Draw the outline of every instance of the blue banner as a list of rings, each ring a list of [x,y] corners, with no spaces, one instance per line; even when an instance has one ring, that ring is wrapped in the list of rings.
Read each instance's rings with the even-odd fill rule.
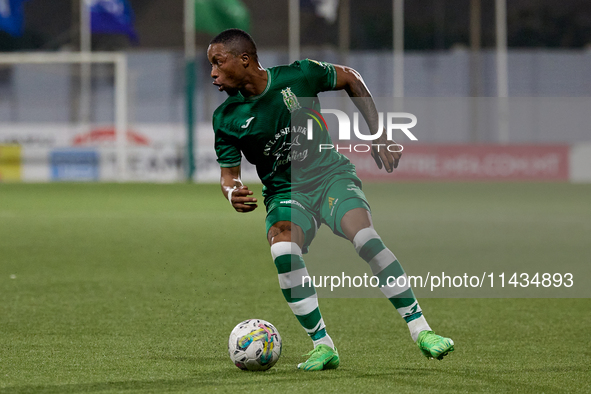
[[[50,153],[51,177],[52,180],[70,181],[94,181],[99,179],[99,173],[100,163],[99,154],[96,150],[88,149],[56,149]]]
[[[17,37],[23,36],[24,24],[23,3],[29,0],[0,0],[0,30],[6,31],[11,35]]]
[[[127,0],[86,0],[90,6],[91,24],[91,29],[92,33],[110,34],[126,34],[132,42],[138,42],[137,34],[133,25],[135,17],[132,8]]]

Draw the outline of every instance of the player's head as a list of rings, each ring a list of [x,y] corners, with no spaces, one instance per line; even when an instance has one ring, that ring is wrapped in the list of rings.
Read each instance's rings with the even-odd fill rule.
[[[226,91],[230,93],[239,89],[244,86],[246,76],[254,67],[258,66],[258,59],[256,45],[254,41],[250,35],[244,31],[239,29],[228,29],[219,34],[211,40],[207,53],[210,62],[212,66],[211,76],[214,78],[214,85],[218,86],[220,91]]]

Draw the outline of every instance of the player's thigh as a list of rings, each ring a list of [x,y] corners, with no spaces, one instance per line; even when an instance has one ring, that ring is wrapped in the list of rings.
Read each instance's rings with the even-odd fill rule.
[[[360,229],[372,226],[370,208],[369,204],[361,188],[361,182],[355,177],[345,177],[331,184],[327,190],[323,199],[321,209],[322,220],[328,225],[335,234],[352,241],[353,237]]]
[[[276,198],[271,200],[267,205],[266,230],[269,244],[282,241],[292,242],[296,242],[305,254],[314,237],[318,228],[317,222],[312,213],[306,209],[298,202],[291,198],[287,199]]]

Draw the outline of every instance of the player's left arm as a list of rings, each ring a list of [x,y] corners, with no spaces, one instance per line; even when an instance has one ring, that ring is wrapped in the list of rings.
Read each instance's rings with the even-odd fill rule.
[[[377,110],[371,94],[364,82],[362,76],[354,69],[346,66],[334,65],[336,72],[336,81],[335,90],[345,90],[361,113],[368,125],[371,132],[376,133],[379,127],[379,119]],[[384,129],[380,136],[373,144],[382,144],[382,149],[373,146],[371,154],[380,170],[384,166],[387,172],[392,172],[398,165],[401,156],[401,152],[391,152],[384,148],[389,143]]]

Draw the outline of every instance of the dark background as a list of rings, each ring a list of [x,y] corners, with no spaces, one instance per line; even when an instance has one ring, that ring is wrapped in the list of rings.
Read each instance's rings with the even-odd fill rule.
[[[508,45],[515,48],[543,47],[580,48],[591,45],[591,3],[587,0],[509,0],[507,5],[508,19]],[[458,45],[469,46],[470,0],[414,0],[405,2],[405,46],[407,50],[444,50]],[[0,51],[74,49],[78,48],[79,0],[31,0],[25,4],[25,35],[20,38],[14,38],[0,31]],[[93,40],[93,50],[134,49],[181,49],[183,45],[183,0],[129,0],[136,15],[136,27],[140,40],[139,46],[132,46],[124,36],[94,35]],[[351,0],[351,24],[350,29],[351,49],[378,50],[387,50],[392,48],[392,0]],[[288,0],[243,0],[251,12],[251,33],[260,48],[286,48],[288,40]],[[301,9],[301,42],[303,46],[338,46],[338,22],[332,25],[315,15],[312,10]],[[494,11],[494,0],[481,0],[482,12],[482,48],[493,47],[495,42]],[[211,36],[198,32],[197,45],[206,46]]]

